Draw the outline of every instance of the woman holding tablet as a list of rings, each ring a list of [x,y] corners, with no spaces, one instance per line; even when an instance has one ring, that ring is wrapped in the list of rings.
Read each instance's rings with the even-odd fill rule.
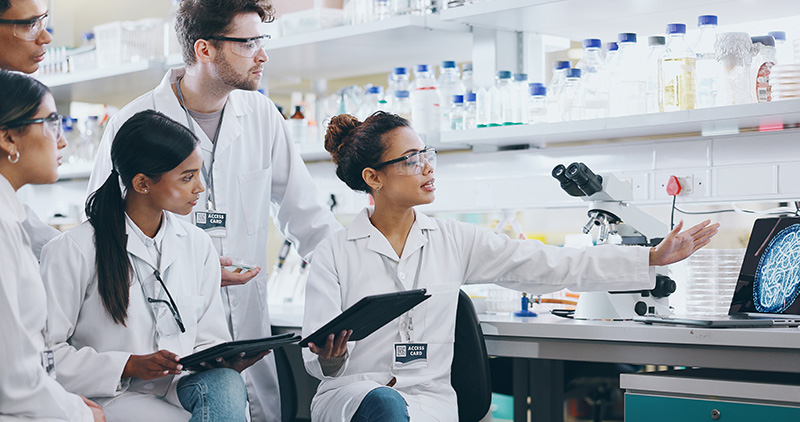
[[[434,201],[436,150],[426,147],[405,119],[379,111],[362,122],[347,114],[334,117],[329,125],[324,144],[337,166],[336,175],[354,190],[372,194],[376,205],[361,212],[349,226],[318,245],[307,283],[303,336],[310,334],[363,297],[376,294],[426,288],[431,298],[361,341],[348,344],[349,331],[329,335],[326,344],[312,344],[303,352],[307,371],[322,381],[312,403],[313,421],[458,421],[457,400],[450,381],[458,290],[463,283],[494,283],[535,294],[566,288],[578,291],[596,291],[652,289],[655,283],[655,267],[680,261],[709,242],[719,227],[706,221],[680,234],[681,223],[655,248],[604,246],[581,249],[560,248],[533,241],[512,240],[476,226],[452,220],[434,219],[414,210],[415,206]]]
[[[50,300],[49,326],[54,339],[58,379],[69,390],[95,399],[103,405],[110,420],[129,421],[159,420],[172,421],[245,421],[247,411],[245,386],[239,372],[261,357],[219,363],[223,367],[192,374],[183,374],[178,358],[229,340],[219,289],[220,269],[219,259],[210,238],[200,229],[174,216],[189,214],[204,188],[200,176],[203,161],[196,137],[186,128],[155,111],[142,111],[121,125],[111,148],[113,169],[102,187],[87,200],[87,222],[57,237],[45,246],[42,255],[42,272]],[[126,188],[124,198],[119,182]]]

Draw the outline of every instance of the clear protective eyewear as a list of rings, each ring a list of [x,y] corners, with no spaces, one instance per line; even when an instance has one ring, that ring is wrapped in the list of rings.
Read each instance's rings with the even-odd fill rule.
[[[14,36],[26,41],[33,41],[39,38],[42,32],[46,29],[49,18],[49,12],[31,19],[0,19],[0,24],[13,25],[13,32]]]
[[[268,42],[271,38],[269,34],[265,34],[260,36],[248,38],[242,38],[219,36],[208,37],[209,39],[221,41],[227,41],[232,42],[231,49],[233,53],[241,57],[250,58],[254,57],[262,50],[266,49]]]
[[[63,133],[62,116],[52,112],[50,115],[44,118],[33,119],[27,120],[13,121],[4,125],[3,126],[9,129],[16,128],[28,125],[43,123],[44,134],[54,137],[57,142],[60,139]]]
[[[171,335],[177,333],[169,329],[170,324],[166,324],[162,321],[165,314],[164,312],[160,312],[155,308],[158,306],[162,306],[168,309],[171,314],[174,321],[181,333],[185,333],[186,331],[183,321],[177,306],[158,271],[154,271],[154,275],[161,285],[169,300],[155,299],[147,296],[147,300],[156,310],[156,325],[161,335]]]
[[[436,148],[429,147],[401,157],[383,162],[371,167],[375,169],[379,169],[386,166],[393,165],[394,167],[400,175],[418,175],[422,173],[426,163],[434,167],[436,166]]]

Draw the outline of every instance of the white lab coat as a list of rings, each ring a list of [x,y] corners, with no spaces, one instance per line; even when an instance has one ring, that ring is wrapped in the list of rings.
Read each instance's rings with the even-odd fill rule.
[[[47,375],[41,364],[41,354],[46,345],[46,294],[39,272],[39,265],[31,250],[31,243],[21,223],[28,217],[13,188],[6,178],[0,175],[0,254],[0,360],[0,421],[29,420],[94,421],[90,410],[77,395],[69,393],[55,380]]]
[[[305,365],[308,372],[322,381],[312,402],[312,420],[319,422],[349,421],[368,392],[396,378],[395,388],[405,398],[412,421],[457,421],[456,396],[450,381],[458,290],[462,284],[495,282],[506,287],[536,294],[567,288],[577,291],[598,290],[649,289],[655,285],[655,271],[648,267],[648,248],[605,246],[582,249],[573,249],[548,246],[533,240],[513,240],[467,223],[431,218],[418,211],[400,258],[396,254],[388,241],[369,221],[370,208],[358,215],[350,226],[325,240],[316,249],[307,284],[303,336],[307,336],[365,296],[413,289],[418,263],[422,258],[419,286],[433,296],[413,309],[414,340],[428,344],[428,368],[393,370],[393,342],[405,342],[405,316],[400,317],[361,341],[348,343],[349,357],[336,376],[324,376],[316,355],[308,349],[303,350]],[[387,271],[381,255],[388,257],[403,284],[402,289]]]
[[[162,348],[183,356],[230,340],[218,287],[220,274],[219,260],[209,237],[201,230],[164,212],[164,221],[155,238],[161,249],[160,264],[147,243],[154,241],[146,237],[130,219],[126,218],[128,257],[136,273],[130,284],[128,314],[125,326],[115,323],[106,311],[98,291],[93,227],[88,221],[52,240],[43,248],[41,269],[49,300],[48,322],[55,346],[58,379],[68,390],[91,398],[104,406],[108,420],[154,421],[161,420],[179,421],[189,419],[190,414],[183,409],[174,392],[179,376],[169,376],[148,382],[139,379],[121,378],[130,354],[150,354]],[[153,314],[142,289],[142,284],[149,297],[169,300],[153,273],[157,267],[181,314],[187,332],[156,336]],[[160,311],[165,315],[164,326],[175,324],[168,309],[161,307]]]
[[[341,227],[324,205],[320,203],[314,183],[288,134],[288,126],[271,101],[259,92],[235,90],[229,95],[220,132],[213,171],[217,209],[228,212],[228,237],[221,240],[215,239],[218,254],[256,263],[264,270],[246,285],[223,287],[222,296],[233,338],[237,340],[265,337],[271,335],[266,293],[268,276],[267,241],[271,211],[279,229],[307,260],[320,241]],[[111,119],[104,133],[89,184],[89,192],[94,192],[106,179],[111,172],[110,149],[113,138],[122,124],[139,110],[154,109],[183,124],[187,124],[186,115],[171,88],[171,83],[184,74],[186,69],[173,69],[167,73],[157,88],[130,103]],[[273,354],[268,356],[243,372],[247,388],[253,422],[280,422],[280,402]],[[194,120],[193,125],[200,140],[206,166],[211,162],[212,143]],[[205,194],[201,194],[196,210],[205,210]]]

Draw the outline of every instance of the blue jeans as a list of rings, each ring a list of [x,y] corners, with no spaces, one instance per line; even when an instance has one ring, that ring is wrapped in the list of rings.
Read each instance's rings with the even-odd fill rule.
[[[246,421],[247,403],[247,395],[245,385],[240,374],[233,369],[223,368],[216,368],[193,374],[182,378],[178,383],[177,392],[180,402],[185,409],[193,414],[189,422],[242,422]]]
[[[371,391],[365,397],[350,422],[409,422],[409,416],[406,403],[402,396],[395,390],[389,387],[380,387]]]

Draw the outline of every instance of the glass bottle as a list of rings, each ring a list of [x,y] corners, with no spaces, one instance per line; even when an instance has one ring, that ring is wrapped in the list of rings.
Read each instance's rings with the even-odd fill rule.
[[[774,38],[769,35],[764,36],[759,36],[751,37],[754,48],[757,53],[753,59],[755,88],[756,97],[758,102],[769,102],[772,100],[770,79],[771,69],[776,64],[776,60],[777,51],[776,51]]]
[[[475,92],[467,92],[465,96],[466,98],[466,102],[464,112],[464,129],[473,129],[477,128],[477,96]]]
[[[528,81],[528,75],[524,73],[517,73],[513,75],[512,89],[511,118],[511,122],[514,124],[523,124],[527,118],[528,110],[527,112],[529,94]]]
[[[439,119],[440,121],[440,102],[436,80],[430,70],[428,65],[422,64],[416,66],[411,96],[412,110],[412,119],[415,125],[414,129],[421,134],[433,132],[438,132],[440,128]]]
[[[615,58],[618,51],[618,44],[615,42],[607,42],[605,45],[605,54],[604,59],[607,65],[611,63]]]
[[[408,68],[404,67],[395,67],[387,78],[387,83],[386,96],[390,101],[393,101],[395,91],[400,90],[404,90],[408,91],[410,83],[409,78]]]
[[[744,104],[756,102],[755,89],[752,85],[755,78],[751,70],[751,64],[753,60],[753,46],[749,34],[742,32],[719,33],[715,47],[715,53],[722,67],[717,98],[718,105],[727,105]]]
[[[567,71],[564,85],[560,97],[561,121],[573,121],[583,119],[584,101],[584,96],[581,78],[581,70],[576,68],[572,68]]]
[[[462,77],[461,79],[464,86],[464,93],[475,92],[473,76],[473,67],[472,63],[465,63],[462,67]]]
[[[490,90],[490,99],[492,106],[490,117],[491,118],[490,125],[509,125],[513,124],[513,108],[512,104],[513,100],[513,89],[511,83],[512,73],[509,71],[497,71],[496,80],[494,88]]]
[[[479,87],[476,92],[476,110],[477,108],[476,127],[479,128],[488,127],[490,122],[491,109],[491,105],[489,93],[490,89],[483,87]]]
[[[410,121],[412,121],[411,111],[412,109],[408,90],[396,90],[394,93],[394,98],[390,106],[390,108],[393,113]]]
[[[538,124],[547,122],[547,97],[546,99],[547,90],[543,83],[529,83],[529,89],[530,95],[528,105],[528,114],[526,122],[528,124]]]
[[[659,107],[660,111],[690,110],[695,108],[696,98],[694,81],[696,57],[685,39],[686,27],[683,23],[672,23],[667,26],[667,43],[659,64]]]
[[[696,108],[704,108],[716,106],[716,97],[718,89],[718,81],[720,68],[715,56],[714,44],[716,43],[718,20],[717,16],[711,15],[703,15],[698,17],[698,26],[700,29],[700,34],[692,48],[696,56]]]
[[[553,122],[561,121],[561,115],[559,101],[561,90],[565,82],[567,70],[571,67],[571,63],[568,61],[556,61],[553,66],[553,75],[547,87],[548,97],[548,121]]]
[[[464,106],[464,96],[460,94],[452,96],[450,111],[448,115],[451,130],[464,130],[464,117],[465,113]]]
[[[583,44],[584,54],[575,67],[581,69],[583,83],[585,96],[585,102],[584,117],[588,119],[609,117],[609,88],[608,71],[601,54],[601,40],[597,39],[584,39]]]
[[[637,46],[637,35],[633,33],[619,33],[618,38],[618,52],[616,57],[609,65],[609,103],[611,116],[623,116],[644,113],[646,109],[646,76],[643,65],[645,60],[641,55]]]
[[[452,101],[453,95],[464,94],[464,86],[462,82],[460,73],[454,61],[443,61],[440,70],[440,74],[437,83],[440,100],[439,102],[441,115],[440,120],[441,127],[440,130],[445,131],[450,130],[450,126],[449,112],[452,106]]]
[[[368,87],[359,107],[357,117],[362,121],[378,110],[380,101],[382,100],[382,91],[380,86],[371,86]]]
[[[660,58],[664,51],[666,40],[664,36],[650,36],[648,39],[649,50],[645,65],[646,81],[646,109],[647,113],[654,113],[659,112],[659,107],[658,94],[659,90],[658,77],[658,69]]]
[[[289,119],[289,126],[292,139],[296,145],[301,146],[306,143],[307,137],[307,121],[302,111],[302,105],[297,105],[294,112]]]

